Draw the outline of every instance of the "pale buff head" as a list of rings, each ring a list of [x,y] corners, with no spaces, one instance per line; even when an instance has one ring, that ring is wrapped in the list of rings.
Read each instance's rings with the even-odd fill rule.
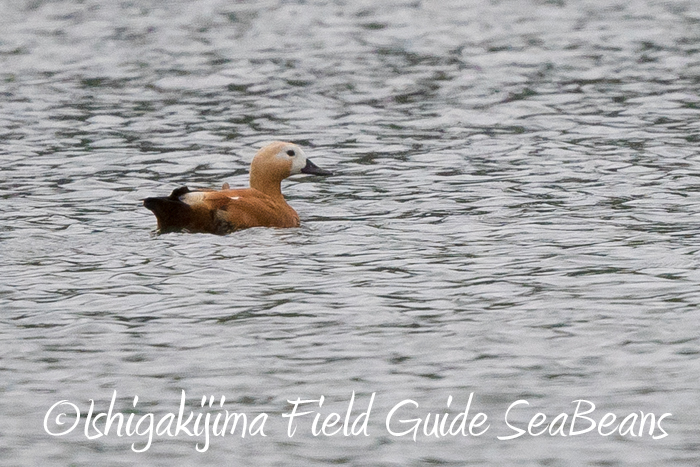
[[[280,187],[281,181],[291,175],[304,173],[318,175],[331,175],[331,172],[321,169],[308,160],[304,152],[298,145],[287,142],[274,142],[265,146],[258,151],[252,161],[250,171],[250,186],[254,188],[269,194],[281,194]]]

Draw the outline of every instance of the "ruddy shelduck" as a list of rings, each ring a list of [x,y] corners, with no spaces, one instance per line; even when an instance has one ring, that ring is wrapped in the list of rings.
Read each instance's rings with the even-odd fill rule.
[[[151,197],[144,200],[144,206],[153,212],[157,219],[157,227],[160,232],[180,231],[223,234],[242,229],[254,227],[276,227],[281,228],[298,227],[300,223],[298,214],[286,201],[281,192],[281,181],[294,174],[333,175],[332,173],[317,166],[308,159],[302,149],[298,145],[287,142],[275,142],[261,148],[252,160],[250,168],[250,188],[232,189],[226,183],[219,191],[206,189],[194,190],[184,187],[176,189],[167,197]]]

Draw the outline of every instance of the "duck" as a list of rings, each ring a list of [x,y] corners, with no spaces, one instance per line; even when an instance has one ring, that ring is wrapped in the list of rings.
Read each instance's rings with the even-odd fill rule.
[[[206,189],[191,190],[186,186],[175,189],[168,197],[151,197],[143,199],[143,205],[155,214],[157,221],[157,230],[161,233],[180,231],[195,233],[227,234],[238,230],[256,227],[291,228],[301,226],[297,212],[286,202],[281,190],[281,181],[293,175],[304,174],[324,176],[333,175],[330,171],[320,168],[311,161],[300,146],[291,142],[276,141],[262,147],[255,155],[250,165],[249,188],[231,189],[226,182],[220,190]]]

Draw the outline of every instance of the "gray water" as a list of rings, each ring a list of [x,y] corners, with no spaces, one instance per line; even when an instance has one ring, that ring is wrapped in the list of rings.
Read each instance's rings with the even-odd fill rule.
[[[3,1],[0,7],[0,465],[54,465],[447,466],[700,466],[699,352],[700,256],[700,5],[693,0],[291,1]],[[316,164],[337,173],[333,178],[297,177],[284,182],[283,190],[303,222],[299,229],[252,229],[225,236],[155,233],[155,219],[139,200],[181,187],[246,186],[249,160],[260,146],[273,139],[299,142]],[[137,454],[147,437],[109,434],[90,440],[83,431],[91,399],[97,412],[106,412],[116,390],[114,411],[146,420],[177,413],[183,389],[187,412],[268,414],[263,433],[212,438],[204,453],[202,436],[155,436],[149,449]],[[420,405],[402,407],[393,420],[394,433],[411,427],[396,420],[463,412],[473,392],[469,420],[482,411],[490,426],[483,435],[397,436],[384,425],[391,408],[409,398]],[[355,436],[312,436],[312,414],[298,418],[296,435],[288,437],[289,400],[326,398],[299,408],[344,416],[354,390],[353,421],[372,404],[364,431]],[[570,436],[570,420],[580,399],[595,403],[594,422],[609,412],[618,416],[612,430],[629,414],[654,414],[667,435],[621,429]],[[523,429],[539,411],[551,422],[562,412],[569,418],[563,429],[507,440],[506,409],[520,399],[509,415],[510,423]],[[70,409],[57,426],[51,406],[66,399],[82,412],[77,429],[63,436],[48,435],[74,424]],[[213,408],[202,409],[202,396],[215,398]]]

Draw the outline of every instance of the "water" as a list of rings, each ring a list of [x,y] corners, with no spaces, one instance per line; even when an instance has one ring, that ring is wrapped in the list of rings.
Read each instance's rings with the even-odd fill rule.
[[[699,464],[698,353],[700,185],[700,6],[694,1],[372,1],[276,1],[118,2],[0,1],[0,258],[0,451],[1,465],[355,465],[694,466]],[[155,219],[139,200],[183,186],[246,185],[249,159],[264,142],[280,139],[301,143],[314,163],[338,173],[332,178],[295,178],[282,187],[303,221],[299,230],[252,229],[225,236],[154,233]],[[211,417],[225,410],[268,416],[263,436],[213,438],[203,453],[203,436],[157,436],[142,454],[145,436],[85,438],[83,421],[93,398],[96,412],[106,412],[116,389],[115,411],[159,418],[177,410],[184,389],[187,410],[202,414],[201,397],[215,396]],[[545,435],[498,440],[514,433],[503,420],[509,405],[521,399],[530,402],[511,409],[510,423],[525,429],[535,413],[573,415],[578,398],[594,402],[596,423],[609,411],[621,419],[631,413],[673,414],[660,422],[668,437],[589,433],[576,436]],[[474,392],[470,416],[486,413],[490,427],[482,436],[394,436],[384,426],[390,409],[407,398],[421,407],[404,406],[396,416],[416,419],[448,410],[453,418],[463,410]],[[312,414],[300,418],[295,436],[287,437],[288,400],[326,398],[321,412],[344,414],[355,391],[354,420],[373,400],[365,436],[312,436]],[[64,399],[81,409],[80,428],[59,438],[43,429],[47,410]],[[394,421],[394,432],[410,429]]]

